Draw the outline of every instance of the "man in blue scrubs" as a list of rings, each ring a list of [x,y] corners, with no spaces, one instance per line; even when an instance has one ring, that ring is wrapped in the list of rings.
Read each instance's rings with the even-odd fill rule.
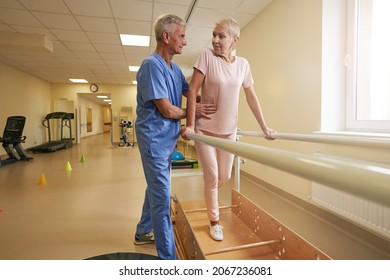
[[[181,119],[186,117],[186,110],[181,108],[182,95],[186,95],[189,87],[182,72],[178,66],[171,61],[174,55],[181,54],[183,48],[187,43],[185,37],[185,22],[180,18],[171,14],[165,14],[156,19],[154,29],[157,42],[157,46],[154,53],[144,60],[137,74],[137,118],[135,124],[136,134],[147,185],[141,218],[137,226],[134,243],[138,245],[142,244],[155,243],[159,259],[176,260],[176,254],[173,230],[170,215],[171,180],[170,179],[171,155],[174,151],[178,140]]]

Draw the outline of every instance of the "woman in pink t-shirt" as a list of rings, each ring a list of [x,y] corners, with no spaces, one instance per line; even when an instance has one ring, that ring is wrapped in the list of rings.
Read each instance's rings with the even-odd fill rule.
[[[213,49],[205,49],[199,56],[194,66],[194,70],[187,99],[187,123],[180,133],[185,140],[187,133],[195,133],[227,139],[234,141],[236,137],[238,118],[238,103],[240,90],[243,86],[248,104],[266,138],[272,139],[271,133],[272,129],[268,128],[263,117],[261,108],[253,86],[253,80],[249,64],[245,58],[235,56],[231,53],[239,39],[240,31],[238,23],[232,19],[224,19],[216,23],[213,33],[212,43]],[[230,153],[196,141],[195,145],[203,169],[205,186],[204,190],[207,209],[210,222],[210,233],[213,239],[219,241],[223,240],[222,226],[219,224],[218,191],[231,177],[234,155]],[[201,103],[196,106],[196,101],[199,90],[201,90]]]

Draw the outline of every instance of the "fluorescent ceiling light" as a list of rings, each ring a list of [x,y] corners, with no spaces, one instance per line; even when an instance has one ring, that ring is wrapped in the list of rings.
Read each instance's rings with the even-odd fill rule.
[[[135,81],[131,82],[135,85],[137,85],[137,81]]]
[[[88,83],[88,81],[84,79],[74,79],[70,78],[72,79],[68,79],[74,83]]]
[[[107,102],[111,102],[113,100],[109,99],[105,99],[102,101]]]
[[[133,72],[137,72],[139,70],[140,66],[129,66],[129,71]]]
[[[109,96],[99,95],[95,97],[98,97],[96,98],[103,99],[107,99],[108,97]]]
[[[149,45],[150,40],[150,36],[138,35],[120,34],[122,45],[133,46],[141,46],[148,47]]]

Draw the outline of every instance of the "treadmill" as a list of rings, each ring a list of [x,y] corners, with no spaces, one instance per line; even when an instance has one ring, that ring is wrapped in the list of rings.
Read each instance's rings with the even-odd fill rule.
[[[72,147],[73,145],[72,131],[71,120],[75,118],[73,113],[59,112],[54,112],[46,115],[45,119],[42,121],[42,125],[48,129],[48,142],[28,149],[34,153],[38,153],[39,152],[43,153],[48,152],[53,152],[62,149],[66,149]],[[52,140],[50,120],[55,119],[59,120],[61,125],[60,130],[61,134],[59,140]],[[69,128],[69,138],[64,138],[64,128]]]

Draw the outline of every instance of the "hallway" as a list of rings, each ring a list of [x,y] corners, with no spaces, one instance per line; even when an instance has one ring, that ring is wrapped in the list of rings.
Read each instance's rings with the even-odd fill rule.
[[[109,133],[83,138],[82,144],[74,145],[72,148],[51,153],[42,153],[32,154],[34,160],[27,162],[19,162],[0,168],[0,259],[59,259],[82,259],[106,253],[125,252],[142,252],[155,255],[154,245],[133,246],[133,238],[136,224],[139,218],[146,186],[138,150],[137,148],[111,148]],[[39,181],[42,172],[48,184],[40,186]],[[72,171],[65,170],[69,161]],[[86,162],[80,162],[83,155]]]
[[[111,146],[110,135],[107,133],[83,138],[82,143],[73,146],[72,148],[51,153],[33,154],[34,159],[28,162],[19,162],[0,167],[0,260],[80,260],[103,254],[122,252],[137,252],[156,255],[154,245],[134,246],[133,239],[136,225],[139,219],[146,185],[137,145],[133,148],[120,148]],[[366,233],[362,234],[358,228],[321,211],[313,206],[306,208],[280,193],[273,193],[272,188],[262,186],[248,178],[241,176],[241,192],[285,225],[335,259],[389,259],[388,249],[389,243]],[[203,201],[203,181],[200,169],[180,169],[172,170],[172,195],[176,195],[181,201]],[[231,202],[231,187],[235,185],[234,176],[220,192],[220,203],[228,206]],[[190,147],[188,156],[196,159],[196,153]],[[41,173],[45,176],[47,184],[39,184]],[[178,150],[184,154],[184,147],[179,146]],[[66,167],[68,162],[72,170],[68,171]],[[83,156],[85,161],[80,161]]]

